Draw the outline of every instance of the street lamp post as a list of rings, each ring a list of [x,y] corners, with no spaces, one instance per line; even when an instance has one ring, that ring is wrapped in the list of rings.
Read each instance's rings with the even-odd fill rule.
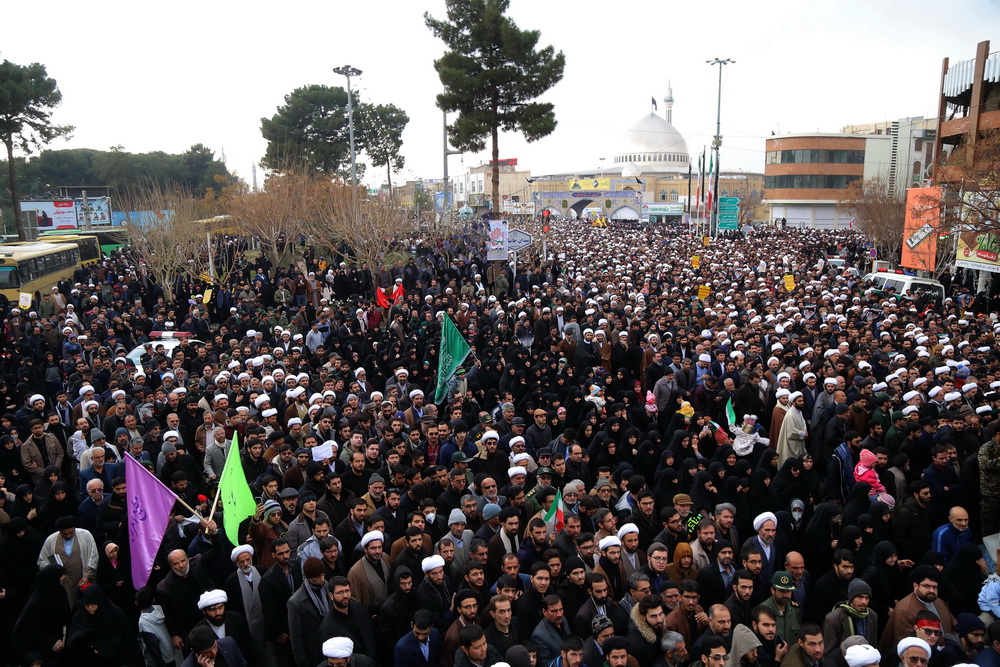
[[[345,76],[347,80],[349,133],[350,147],[352,187],[357,188],[356,158],[353,117],[353,103],[351,83],[351,76],[361,76],[362,71],[349,65],[333,68],[334,73]]]
[[[712,146],[715,153],[715,172],[713,176],[713,197],[710,226],[710,235],[714,237],[718,232],[718,204],[719,194],[720,150],[722,141],[721,128],[721,91],[723,66],[729,64],[736,64],[734,59],[715,59],[705,61],[712,66],[719,65],[719,76],[717,106],[717,116],[716,133],[714,137]]]

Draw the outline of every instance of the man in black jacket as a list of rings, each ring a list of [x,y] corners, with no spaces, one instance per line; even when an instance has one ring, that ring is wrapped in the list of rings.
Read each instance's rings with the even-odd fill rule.
[[[294,664],[289,638],[288,615],[287,604],[293,593],[302,586],[302,568],[292,561],[290,546],[285,538],[279,538],[270,543],[275,563],[263,574],[260,589],[261,604],[265,623],[265,640],[271,644],[278,663],[283,667]]]
[[[349,637],[354,642],[355,650],[366,655],[373,656],[378,653],[378,644],[374,624],[362,604],[351,600],[351,585],[347,578],[337,576],[326,584],[331,602],[330,610],[320,625],[320,640],[324,641],[330,637],[339,636]]]

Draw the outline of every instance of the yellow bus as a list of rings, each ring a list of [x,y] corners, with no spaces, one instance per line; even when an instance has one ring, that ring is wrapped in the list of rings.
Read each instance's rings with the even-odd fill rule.
[[[81,264],[86,267],[93,266],[99,263],[103,257],[97,236],[84,233],[75,234],[67,233],[58,235],[46,235],[37,241],[17,241],[0,244],[0,246],[13,245],[23,246],[39,242],[48,243],[74,243],[79,247]]]
[[[9,303],[17,304],[21,293],[30,293],[35,304],[40,302],[41,294],[47,293],[62,280],[72,280],[75,271],[80,267],[80,249],[75,243],[32,243],[23,245],[0,245],[0,296]]]
[[[97,238],[102,252],[108,254],[129,242],[128,229],[122,225],[117,227],[96,227],[90,230],[77,229],[73,230],[52,230],[44,231],[39,234],[39,241],[47,242],[50,237],[73,236],[92,236]]]

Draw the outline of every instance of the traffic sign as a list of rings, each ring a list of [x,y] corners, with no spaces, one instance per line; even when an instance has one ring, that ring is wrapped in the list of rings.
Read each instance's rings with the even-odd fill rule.
[[[738,213],[722,213],[720,212],[718,216],[718,222],[738,222]]]
[[[741,200],[737,197],[720,197],[718,201],[720,206],[731,205],[738,205]]]
[[[736,230],[739,228],[737,223],[734,219],[733,221],[720,221],[718,224],[718,230],[724,231],[731,230]]]
[[[516,252],[527,247],[532,244],[533,240],[532,235],[522,230],[516,229],[509,229],[507,237],[507,248],[509,252]]]
[[[737,205],[720,205],[718,210],[720,214],[738,214],[740,207]]]
[[[875,259],[877,258],[877,251],[875,247],[871,248],[869,252],[870,256],[870,258]]]

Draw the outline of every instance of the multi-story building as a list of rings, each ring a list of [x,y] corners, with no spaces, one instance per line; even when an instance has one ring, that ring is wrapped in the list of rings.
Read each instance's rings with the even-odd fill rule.
[[[783,220],[788,226],[816,228],[844,228],[851,225],[852,216],[837,208],[851,183],[861,179],[888,175],[893,169],[893,138],[889,135],[830,134],[790,134],[767,139],[764,175],[765,203],[770,206],[772,220]]]
[[[933,172],[934,148],[937,124],[937,119],[926,119],[921,116],[902,118],[897,120],[845,126],[840,133],[854,135],[886,135],[892,138],[890,161],[890,168],[886,175],[888,185],[897,196],[905,198],[907,188],[928,186]]]
[[[935,148],[935,155],[944,156],[953,148],[963,145],[974,145],[985,131],[1000,129],[1000,52],[990,52],[989,40],[977,44],[975,59],[951,63],[948,57],[943,59],[938,105],[938,120]],[[938,181],[949,182],[949,175],[946,169],[935,177]]]

